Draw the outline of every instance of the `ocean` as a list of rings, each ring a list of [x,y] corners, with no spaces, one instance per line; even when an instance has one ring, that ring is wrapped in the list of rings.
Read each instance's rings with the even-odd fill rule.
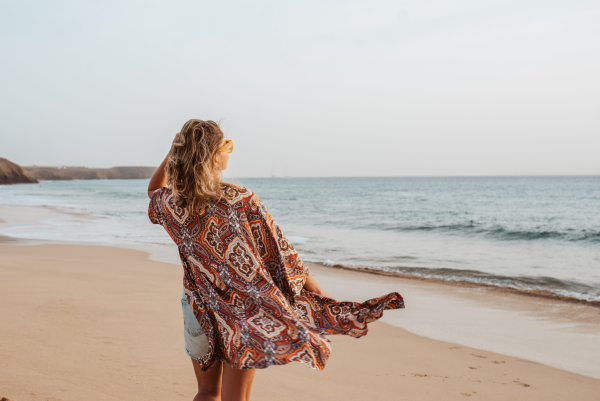
[[[232,181],[252,189],[263,201],[304,260],[348,267],[363,267],[449,281],[488,284],[526,291],[538,291],[595,303],[600,302],[600,176],[565,177],[434,177],[239,179]],[[96,243],[109,245],[124,244],[168,245],[172,243],[162,227],[151,225],[147,217],[148,199],[146,193],[148,179],[136,180],[45,181],[40,184],[23,184],[0,187],[0,204],[50,207],[67,213],[35,223],[0,228],[0,235],[34,239]]]

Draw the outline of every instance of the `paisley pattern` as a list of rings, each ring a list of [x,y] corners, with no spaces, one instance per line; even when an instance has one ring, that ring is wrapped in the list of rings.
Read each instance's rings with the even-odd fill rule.
[[[219,359],[235,368],[264,368],[271,365],[281,365],[296,361],[318,370],[323,369],[330,354],[331,344],[324,334],[344,334],[359,338],[368,332],[367,324],[381,317],[384,310],[403,308],[405,303],[397,292],[361,303],[337,301],[308,291],[303,288],[308,272],[294,248],[257,196],[246,188],[225,184],[223,188],[227,200],[206,202],[193,214],[175,206],[171,189],[163,188],[154,192],[148,211],[151,222],[163,226],[177,246],[184,269],[184,288],[189,302],[209,342],[209,352],[198,361],[205,372]]]

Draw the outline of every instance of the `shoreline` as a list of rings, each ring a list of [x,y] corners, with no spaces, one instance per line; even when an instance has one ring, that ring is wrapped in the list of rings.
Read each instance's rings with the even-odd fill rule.
[[[433,273],[427,274],[397,271],[394,269],[421,270],[436,270],[444,268],[400,266],[395,268],[352,265],[346,265],[339,263],[302,258],[305,261],[336,269],[365,272],[370,274],[403,278],[409,280],[426,281],[464,288],[481,289],[487,289],[517,295],[524,295],[536,298],[551,299],[569,303],[573,303],[600,308],[600,298],[595,294],[588,298],[584,298],[585,294],[578,293],[578,296],[560,293],[567,290],[557,290],[538,288],[532,288],[520,285],[498,284],[491,282],[481,281],[481,279],[468,277],[445,276]],[[66,215],[87,220],[105,219],[105,216],[73,211],[63,207],[49,205],[41,206],[0,205],[0,215],[6,213],[5,209],[14,209],[19,216],[15,219],[20,224],[24,222],[30,224],[37,220],[41,221],[46,216],[52,216],[59,219],[61,215]],[[166,246],[158,242],[127,242],[119,243],[96,241],[59,240],[42,239],[31,237],[12,236],[1,233],[2,226],[10,227],[16,225],[12,222],[0,219],[0,236],[11,238],[15,241],[35,241],[39,242],[98,245],[102,245],[122,247],[133,249],[145,250],[154,245]],[[33,213],[24,213],[29,209]],[[30,218],[32,214],[36,218]],[[179,259],[173,262],[178,263]]]
[[[526,359],[584,375],[600,378],[600,369],[596,366],[600,356],[600,309],[588,302],[572,302],[559,297],[549,297],[493,286],[400,274],[378,270],[349,268],[342,266],[329,266],[313,262],[305,262],[313,272],[317,272],[321,284],[331,293],[328,288],[334,288],[338,299],[360,301],[394,291],[401,292],[407,303],[407,310],[397,319],[389,319],[384,316],[384,322],[428,338]],[[39,240],[0,236],[0,244],[31,246],[38,245],[101,246],[107,249],[129,249],[146,252],[150,261],[165,262],[180,268],[180,260],[172,245],[164,245],[148,243],[109,243]],[[16,224],[33,224],[48,216],[60,218],[59,209],[51,208],[7,206],[0,205],[0,227],[10,227]]]
[[[600,358],[600,312],[597,307],[578,303],[572,303],[550,298],[534,297],[518,292],[499,291],[494,288],[448,285],[445,281],[419,280],[394,276],[388,276],[347,269],[332,268],[308,262],[310,269],[324,288],[338,287],[337,299],[360,301],[359,293],[364,298],[372,297],[393,291],[399,291],[405,299],[406,308],[403,314],[382,317],[381,321],[428,338],[530,360],[592,377],[600,378],[600,368],[597,363]]]
[[[337,263],[330,263],[318,261],[310,261],[310,263],[320,264],[324,267],[344,270],[361,272],[375,275],[396,277],[411,280],[416,280],[466,288],[494,290],[505,293],[511,293],[515,295],[522,295],[571,303],[600,308],[600,300],[588,300],[572,296],[559,294],[549,290],[521,288],[512,286],[480,282],[476,282],[466,279],[462,280],[460,279],[436,277],[400,272],[395,272],[390,269],[386,269],[370,267],[363,267],[359,266],[353,267]],[[402,267],[410,269],[410,266]]]
[[[179,301],[182,272],[171,264],[149,260],[150,253],[106,246],[20,243],[0,245],[0,314],[4,323],[0,329],[0,391],[0,396],[16,401],[41,399],[70,400],[92,399],[103,400],[125,399],[130,400],[192,399],[196,386],[191,363],[183,350],[182,319]],[[311,263],[312,274],[338,299],[364,299],[375,293],[382,295],[387,289],[383,286],[397,287],[407,300],[407,310],[385,311],[383,320],[371,324],[369,334],[360,339],[332,335],[333,352],[325,370],[319,373],[299,364],[271,367],[258,371],[252,393],[252,400],[296,400],[317,399],[355,401],[369,399],[393,400],[402,397],[423,400],[462,400],[466,396],[479,396],[487,400],[524,399],[539,401],[569,399],[594,400],[600,389],[600,380],[511,356],[445,341],[434,340],[394,326],[394,320],[410,320],[427,306],[418,295],[419,288],[429,293],[429,301],[440,292],[451,292],[450,287],[389,277],[383,277],[323,267]],[[487,294],[465,291],[462,295],[472,300]],[[490,298],[502,298],[497,293]]]

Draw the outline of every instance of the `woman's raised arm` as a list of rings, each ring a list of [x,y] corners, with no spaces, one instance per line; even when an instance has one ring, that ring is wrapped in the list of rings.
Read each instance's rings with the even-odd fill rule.
[[[165,167],[168,160],[168,153],[167,155],[161,164],[154,173],[150,180],[148,187],[148,197],[151,198],[155,190],[159,189],[166,186]],[[175,136],[174,141],[179,136],[178,132]]]

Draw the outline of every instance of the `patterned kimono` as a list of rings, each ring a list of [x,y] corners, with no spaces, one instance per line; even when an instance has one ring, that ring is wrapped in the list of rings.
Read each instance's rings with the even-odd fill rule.
[[[172,190],[164,188],[154,191],[148,213],[152,223],[161,224],[178,247],[184,270],[184,288],[189,303],[209,342],[207,355],[197,360],[205,372],[219,359],[235,368],[265,368],[271,365],[281,365],[296,361],[304,363],[314,369],[323,370],[332,346],[324,334],[344,334],[359,338],[367,333],[367,324],[381,317],[384,310],[403,308],[405,303],[399,293],[393,293],[361,303],[337,301],[308,291],[303,288],[309,271],[260,200],[253,192],[245,188],[224,184],[223,189],[227,200],[205,202],[193,215],[174,205]]]

